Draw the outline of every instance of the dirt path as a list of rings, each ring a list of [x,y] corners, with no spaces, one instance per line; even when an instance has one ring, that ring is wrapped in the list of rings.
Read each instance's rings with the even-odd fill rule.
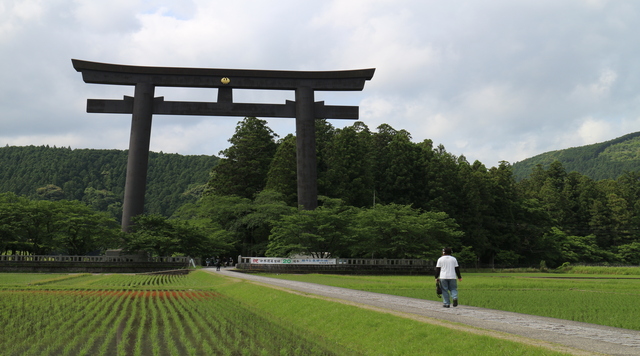
[[[277,279],[236,272],[232,270],[224,270],[217,272],[213,269],[207,270],[236,278],[250,280],[261,284],[307,295],[311,297],[319,297],[405,317],[420,321],[466,331],[543,347],[576,355],[640,355],[640,331],[609,327],[592,324],[480,308],[461,305],[456,308],[445,309],[440,302],[374,293],[302,282]]]

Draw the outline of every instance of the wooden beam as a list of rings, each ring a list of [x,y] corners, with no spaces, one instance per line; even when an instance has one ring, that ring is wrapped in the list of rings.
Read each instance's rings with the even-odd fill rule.
[[[195,102],[165,101],[163,97],[156,97],[153,101],[153,114],[166,115],[207,116],[228,116],[251,117],[292,118],[296,117],[295,101],[287,100],[285,104],[260,104],[223,102],[219,103],[213,102]],[[94,113],[132,114],[133,110],[133,98],[126,96],[122,100],[104,99],[87,99],[87,113]],[[323,101],[314,102],[314,114],[316,118],[357,120],[359,116],[359,108],[355,106],[326,106]]]

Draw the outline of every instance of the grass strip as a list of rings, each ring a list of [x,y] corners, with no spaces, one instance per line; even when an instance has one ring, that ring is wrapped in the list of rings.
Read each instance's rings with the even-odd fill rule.
[[[466,354],[473,355],[563,355],[568,354],[540,347],[468,332],[464,330],[429,324],[389,314],[317,298],[311,298],[259,285],[246,281],[230,282],[217,288],[221,293],[242,302],[260,311],[269,318],[283,321],[293,328],[322,336],[328,341],[360,354],[373,355],[419,355],[423,354],[436,355]]]
[[[637,306],[631,301],[640,298],[640,280],[618,275],[591,275],[588,279],[572,274],[543,273],[515,274],[477,273],[467,273],[458,285],[461,304],[473,306],[589,323],[635,330],[640,330],[640,321],[637,317]],[[267,277],[301,281],[365,291],[438,301],[433,285],[433,276],[367,276],[306,274],[308,275],[262,274]]]

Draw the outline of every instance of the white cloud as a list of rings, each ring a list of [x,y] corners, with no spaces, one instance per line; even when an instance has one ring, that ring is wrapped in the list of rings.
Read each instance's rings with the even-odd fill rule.
[[[593,144],[594,143],[605,141],[612,138],[611,133],[612,135],[611,124],[603,120],[598,120],[591,118],[586,118],[580,126],[577,131],[577,136],[579,139],[579,145]]]
[[[599,76],[595,81],[585,85],[583,84],[578,84],[571,95],[572,97],[578,105],[593,105],[600,101],[609,97],[611,90],[617,79],[617,73],[608,68],[603,70],[602,70]]]
[[[109,148],[127,148],[130,119],[127,115],[102,115],[85,113],[86,98],[120,98],[133,92],[131,87],[83,84],[80,74],[71,68],[70,58],[125,64],[198,67],[315,70],[377,68],[374,76],[362,92],[316,93],[316,100],[325,100],[328,105],[359,105],[361,119],[373,130],[382,123],[409,131],[415,141],[431,139],[456,155],[464,155],[471,161],[478,159],[490,167],[502,160],[514,161],[547,151],[606,140],[639,130],[640,124],[640,72],[636,63],[640,44],[636,29],[640,16],[640,3],[590,0],[565,2],[547,0],[514,2],[505,0],[445,2],[434,0],[369,0],[306,2],[288,0],[269,2],[254,0],[114,0],[109,2],[84,0],[9,0],[0,2],[0,64],[4,68],[0,82],[0,143]],[[206,118],[154,117],[151,149],[186,154],[216,154],[227,146],[238,118]],[[214,100],[215,90],[157,88],[156,92],[170,100]],[[291,93],[238,92],[233,96],[243,102],[277,102],[294,99]],[[281,137],[296,130],[292,119],[269,119],[269,124]],[[353,123],[335,120],[338,127]]]

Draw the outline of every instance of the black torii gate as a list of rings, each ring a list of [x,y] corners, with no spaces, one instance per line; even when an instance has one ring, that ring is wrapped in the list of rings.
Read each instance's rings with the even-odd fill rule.
[[[145,194],[152,119],[153,114],[168,115],[189,115],[296,118],[297,177],[298,204],[302,209],[311,210],[317,208],[317,163],[315,137],[315,118],[346,119],[359,119],[359,108],[355,106],[330,106],[314,100],[314,91],[362,91],[366,80],[372,79],[375,69],[367,69],[340,71],[287,71],[199,68],[135,66],[101,63],[72,59],[73,67],[81,73],[85,83],[135,86],[134,97],[124,96],[123,100],[87,99],[87,113],[100,113],[132,114],[132,120],[123,207],[122,230],[127,231],[131,223],[131,218],[144,212],[144,198]],[[164,101],[164,97],[153,97],[157,86],[171,87],[218,88],[217,102]],[[283,104],[233,103],[233,89],[295,90],[295,101],[287,101]]]

